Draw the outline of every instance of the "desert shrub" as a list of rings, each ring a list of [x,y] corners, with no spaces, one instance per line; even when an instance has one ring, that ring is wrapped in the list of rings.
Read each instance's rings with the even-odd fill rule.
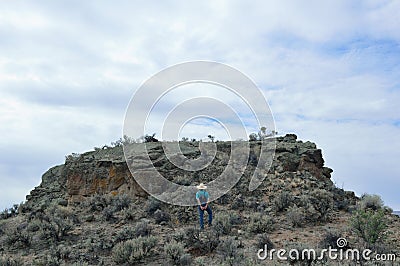
[[[30,213],[28,212],[32,211],[31,207],[27,206],[26,203],[22,202],[19,205],[18,212],[22,214],[23,213]]]
[[[229,237],[220,244],[218,248],[218,252],[222,255],[223,259],[223,262],[229,265],[241,265],[241,263],[244,257],[243,252],[240,251],[238,247],[239,245],[238,241],[235,240],[234,237]]]
[[[56,247],[52,247],[49,249],[49,253],[47,257],[46,264],[47,265],[60,265],[62,261],[68,260],[70,257],[72,250],[72,248],[67,246],[61,245],[60,245]]]
[[[52,266],[56,266],[61,265],[62,262],[56,257],[53,257],[52,254],[48,254],[38,259],[35,259],[33,265],[41,265]]]
[[[184,176],[178,176],[174,178],[174,182],[179,185],[182,185],[187,186],[191,185],[191,180],[188,178]]]
[[[146,134],[144,137],[144,141],[145,143],[154,142],[158,142],[158,139],[155,138],[156,133],[154,133],[151,135]]]
[[[195,260],[195,265],[201,266],[205,266],[210,264],[206,263],[204,257],[197,257]]]
[[[101,211],[105,208],[106,208],[108,204],[107,201],[106,197],[104,195],[96,194],[95,195],[87,199],[84,203],[84,207],[88,208],[91,212]]]
[[[16,258],[10,257],[3,255],[4,256],[0,256],[0,266],[22,266],[23,264],[22,260],[20,258]]]
[[[280,193],[279,196],[274,199],[274,206],[276,211],[279,212],[283,211],[289,207],[292,204],[293,198],[291,194],[288,192],[284,191]]]
[[[199,220],[198,215],[194,215],[194,212],[198,213],[198,206],[189,208],[181,206],[174,207],[172,220],[174,223],[185,224],[193,224]],[[207,213],[205,213],[205,221],[207,217]]]
[[[104,221],[113,221],[115,219],[114,212],[115,214],[115,209],[111,206],[107,206],[109,207],[104,208],[102,212],[102,217]]]
[[[59,207],[50,207],[46,212],[41,218],[40,229],[36,232],[39,232],[39,237],[43,240],[50,242],[56,241],[60,241],[63,237],[67,236],[70,231],[74,228],[74,221],[73,223],[74,215],[70,211],[58,206]],[[34,224],[31,229],[36,229]],[[35,224],[34,220],[31,222]],[[29,230],[29,224],[28,227]]]
[[[159,224],[162,222],[169,222],[170,220],[170,215],[168,213],[161,210],[156,210],[158,211],[154,212],[154,216],[153,214],[156,223]]]
[[[261,233],[270,232],[274,230],[274,220],[269,216],[265,214],[258,213],[254,213],[250,218],[250,220],[248,224],[247,225],[247,230],[252,233],[257,233],[255,234]]]
[[[73,227],[71,222],[67,220],[57,219],[53,219],[52,222],[48,223],[43,223],[39,231],[39,235],[42,240],[45,240],[51,242],[56,241],[60,241],[63,237],[67,236],[69,231],[71,231]]]
[[[100,229],[96,232],[88,236],[84,244],[88,251],[91,252],[96,253],[107,252],[111,250],[114,247],[115,243],[115,239],[113,240],[107,233]]]
[[[51,221],[51,217],[61,218],[59,219],[69,220],[74,223],[79,223],[79,220],[76,214],[72,209],[65,207],[57,205],[52,205],[46,210],[46,214],[50,219]]]
[[[116,234],[115,241],[117,243],[131,239],[135,238],[136,236],[136,231],[130,227],[125,227]]]
[[[183,231],[176,231],[172,236],[173,239],[178,242],[183,242],[185,238],[185,232]]]
[[[55,251],[57,255],[60,259],[64,260],[64,261],[69,259],[73,250],[72,249],[70,246],[60,245],[56,247]]]
[[[141,237],[148,236],[151,234],[151,226],[150,226],[148,221],[140,221],[142,222],[138,222],[135,227],[135,235],[136,237],[143,236]]]
[[[244,199],[242,195],[240,195],[236,196],[233,200],[232,205],[231,203],[231,208],[234,210],[244,210],[245,208],[245,203]]]
[[[349,211],[349,208],[351,204],[351,202],[347,196],[345,191],[342,189],[337,187],[333,187],[331,191],[333,194],[334,204],[336,209],[340,210]]]
[[[315,210],[319,213],[320,219],[320,220],[325,221],[329,218],[330,213],[333,209],[334,205],[333,198],[333,194],[323,189],[315,189],[317,190],[313,190],[310,194],[311,197],[309,199]]]
[[[349,211],[350,203],[350,201],[346,198],[344,198],[340,200],[335,200],[335,207],[339,210]]]
[[[152,197],[150,197],[147,202],[145,207],[145,211],[150,215],[153,215],[156,210],[161,209],[161,202],[156,199]]]
[[[9,211],[7,208],[3,210],[0,214],[0,219],[8,219],[10,217],[9,214],[10,216]]]
[[[231,211],[229,212],[228,213],[230,221],[231,224],[234,225],[239,225],[243,223],[241,222],[243,222],[241,217],[237,212]]]
[[[112,254],[114,262],[118,264],[125,264],[123,263],[131,264],[135,264],[151,254],[151,252],[155,246],[157,241],[157,237],[151,236],[149,237],[141,237],[134,239],[125,241],[118,244],[113,248]]]
[[[14,204],[11,208],[7,208],[3,210],[0,214],[0,220],[3,219],[7,219],[15,216],[19,214],[18,213],[19,205],[18,204]]]
[[[270,250],[274,248],[274,245],[270,239],[268,235],[269,234],[264,233],[262,234],[258,234],[255,239],[257,239],[256,240],[255,244],[257,249],[264,249],[265,245],[267,245],[268,250]]]
[[[200,230],[196,228],[190,227],[184,230],[184,236],[185,236],[184,240],[186,247],[190,247],[194,246],[197,243],[201,242],[200,235]]]
[[[192,256],[188,253],[184,253],[180,258],[180,265],[183,266],[187,266],[191,265],[193,260],[192,261]]]
[[[220,242],[218,232],[214,230],[207,230],[205,233],[205,237],[202,241],[202,245],[204,249],[207,253],[214,251],[218,246]]]
[[[10,210],[10,214],[11,212],[12,216],[18,215],[19,213],[19,209],[20,205],[18,204],[14,204],[12,208]]]
[[[214,224],[213,222],[215,228],[220,234],[224,234],[226,235],[230,234],[232,227],[232,225],[231,220],[229,215],[225,213],[223,215],[221,212],[221,214],[217,216],[214,220]]]
[[[46,216],[43,210],[36,210],[38,211],[33,211],[29,213],[28,220],[29,221],[36,219],[42,222],[45,221],[49,221],[49,217]]]
[[[180,260],[185,251],[184,249],[184,245],[182,243],[178,243],[178,242],[173,241],[166,244],[165,243],[164,250],[165,254],[167,255],[174,265],[178,265],[180,264]]]
[[[58,240],[60,240],[65,236],[67,236],[69,232],[73,229],[73,224],[71,220],[57,217],[53,217],[52,221],[50,222],[56,225]]]
[[[131,207],[122,210],[122,216],[124,220],[129,221],[134,221],[136,219],[135,215],[136,211],[134,207],[131,206]]]
[[[359,203],[359,208],[363,210],[369,209],[374,210],[379,210],[383,208],[384,206],[384,204],[380,196],[379,195],[363,194]]]
[[[231,203],[230,197],[229,194],[224,194],[224,195],[217,199],[215,202],[221,205],[225,205]]]
[[[65,160],[66,164],[68,162],[73,162],[79,160],[81,158],[81,154],[77,153],[72,153],[72,154],[65,156]]]
[[[384,206],[383,208],[384,212],[388,214],[392,214],[393,213],[393,209],[388,206]]]
[[[249,136],[249,141],[252,141],[253,142],[258,140],[258,135],[255,133],[251,133]]]
[[[305,206],[307,207],[304,208],[305,212],[305,221],[311,223],[315,223],[319,221],[322,221],[321,215],[314,207],[311,203]]]
[[[89,266],[89,263],[80,261],[79,262],[75,262],[71,265],[74,266]],[[101,265],[103,265],[102,263]]]
[[[32,232],[36,232],[41,229],[42,222],[38,221],[40,220],[35,219],[30,221],[29,222],[27,227],[27,231]]]
[[[95,216],[92,214],[88,214],[90,215],[86,215],[82,217],[84,221],[90,223],[95,221]]]
[[[377,242],[382,242],[385,238],[385,231],[387,227],[385,219],[385,215],[383,210],[376,211],[368,210],[362,210],[356,210],[352,216],[350,222],[350,226],[353,232],[359,237],[363,239],[366,243],[370,244],[374,244]]]
[[[200,254],[206,254],[211,252],[215,250],[218,246],[220,242],[219,237],[219,233],[215,230],[214,229],[208,230],[204,232],[204,236],[200,237],[200,231],[199,229],[190,227],[185,230],[185,237],[183,241],[184,241],[186,247],[190,248],[197,251]]]
[[[40,229],[38,232],[38,235],[40,239],[45,241],[48,242],[52,242],[57,241],[58,237],[57,228],[56,230],[55,225],[52,224],[47,222],[45,222],[41,224]]]
[[[312,223],[323,221],[322,222],[329,220],[331,213],[334,207],[333,194],[325,190],[318,189],[313,191],[308,195],[303,195],[300,197],[297,205],[304,208],[305,214],[305,221]]]
[[[256,201],[255,210],[256,211],[261,213],[266,212],[264,211],[268,208],[268,204],[265,202],[261,202],[257,203]]]
[[[31,244],[31,236],[27,232],[22,230],[18,228],[14,228],[7,232],[6,231],[6,236],[5,241],[8,246],[12,246],[18,248],[25,248],[30,246]]]
[[[319,246],[323,248],[327,248],[328,249],[329,247],[337,249],[338,248],[340,248],[337,245],[337,240],[342,237],[341,233],[337,231],[331,230],[329,230],[324,234],[322,239],[319,243]]]
[[[369,245],[369,247],[368,248],[372,250],[377,254],[396,254],[396,252],[394,248],[390,243],[376,242],[376,243]]]
[[[129,208],[130,205],[132,200],[131,199],[131,198],[126,195],[116,195],[118,196],[111,197],[110,205],[114,210],[116,212]]]
[[[303,225],[304,221],[305,217],[304,219],[305,214],[304,210],[302,207],[292,206],[287,210],[286,216],[287,220],[295,227],[300,227]]]
[[[120,138],[114,142],[111,142],[111,147],[120,147],[124,145],[128,145],[131,144],[136,143],[135,139],[126,135],[124,135],[123,138]],[[101,148],[96,148],[95,146],[95,150],[99,150]]]

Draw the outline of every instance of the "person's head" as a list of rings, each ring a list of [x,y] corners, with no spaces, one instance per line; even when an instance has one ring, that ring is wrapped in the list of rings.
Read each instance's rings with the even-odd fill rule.
[[[197,189],[202,190],[204,190],[208,187],[202,183],[200,183],[197,187]]]

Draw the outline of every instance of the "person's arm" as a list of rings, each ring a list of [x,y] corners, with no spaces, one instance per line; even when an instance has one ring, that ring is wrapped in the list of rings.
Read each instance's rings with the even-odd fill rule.
[[[208,205],[210,202],[209,194],[207,192],[207,201],[205,206],[204,209],[207,209]]]
[[[207,203],[205,207],[203,207],[199,199],[197,199],[199,206],[201,209],[201,210],[205,210],[207,207]]]
[[[196,198],[200,208],[203,210],[204,210],[202,206],[201,205],[200,199],[197,197],[197,193],[196,195]]]

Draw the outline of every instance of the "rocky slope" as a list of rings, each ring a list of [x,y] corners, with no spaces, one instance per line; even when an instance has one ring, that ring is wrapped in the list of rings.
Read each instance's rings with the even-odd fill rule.
[[[122,147],[106,148],[92,152],[88,152],[80,155],[76,154],[67,156],[65,164],[52,168],[43,175],[41,184],[33,190],[27,197],[26,207],[35,209],[41,204],[48,204],[54,200],[58,201],[62,199],[66,200],[70,203],[78,203],[95,194],[124,194],[133,197],[144,197],[148,194],[138,185],[130,172],[125,161]],[[324,161],[321,150],[316,148],[315,143],[296,141],[296,135],[288,135],[278,139],[275,164],[271,168],[269,178],[276,179],[281,175],[290,173],[294,178],[309,175],[314,181],[303,179],[306,183],[310,182],[317,185],[332,187],[331,176],[332,169],[324,166]],[[157,162],[156,167],[165,177],[171,180],[182,178],[187,178],[186,184],[206,181],[210,181],[222,171],[227,163],[227,155],[230,148],[229,144],[222,142],[218,144],[219,151],[214,161],[213,166],[205,171],[200,171],[192,175],[173,166],[162,152],[161,143],[154,144],[148,155]],[[198,143],[185,142],[184,156],[191,155],[198,152]],[[251,155],[256,154],[261,143],[252,143]],[[251,163],[249,173],[254,170],[255,163]]]
[[[75,154],[66,157],[65,164],[51,168],[43,175],[41,185],[32,190],[25,203],[19,207],[18,214],[7,214],[0,221],[0,246],[1,254],[0,265],[10,263],[32,265],[113,265],[118,264],[175,265],[244,265],[257,265],[262,262],[255,255],[264,242],[278,248],[300,247],[323,248],[334,238],[345,237],[352,247],[372,247],[391,254],[397,254],[400,250],[399,229],[400,219],[378,203],[372,202],[373,211],[364,213],[371,215],[382,213],[387,226],[385,228],[386,236],[369,242],[362,238],[352,226],[351,222],[360,207],[360,200],[351,192],[337,188],[331,181],[332,169],[325,166],[321,151],[314,143],[298,141],[296,136],[292,134],[277,138],[276,154],[272,166],[261,185],[253,192],[248,191],[249,182],[257,164],[260,146],[260,142],[250,142],[251,151],[248,165],[242,178],[230,192],[212,203],[215,218],[213,227],[198,232],[197,211],[196,207],[178,207],[162,203],[149,196],[136,182],[132,176],[124,159],[122,147],[99,149],[79,155]],[[181,170],[170,163],[163,152],[160,142],[151,144],[150,155],[158,171],[168,179],[182,185],[193,185],[214,180],[224,169],[229,159],[230,143],[218,142],[216,156],[211,165],[203,170],[195,172]],[[197,156],[199,152],[197,142],[182,142],[182,149],[187,157]],[[310,261],[294,260],[289,263],[318,264],[322,261]],[[275,259],[274,262],[284,265],[289,262]]]

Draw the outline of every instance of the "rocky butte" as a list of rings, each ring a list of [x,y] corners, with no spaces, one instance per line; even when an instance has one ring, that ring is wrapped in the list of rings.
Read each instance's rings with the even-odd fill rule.
[[[257,257],[257,251],[266,245],[270,248],[299,249],[337,247],[337,238],[346,238],[347,244],[342,249],[354,248],[374,250],[372,254],[392,254],[398,261],[400,248],[400,218],[390,212],[377,195],[365,195],[359,199],[354,193],[336,187],[331,179],[332,169],[325,166],[321,150],[314,143],[299,141],[294,133],[276,138],[276,152],[271,168],[264,175],[263,183],[255,190],[249,191],[248,186],[259,159],[260,141],[250,142],[250,154],[247,166],[241,179],[227,194],[211,203],[215,216],[214,225],[202,231],[198,230],[198,215],[196,207],[173,206],[159,201],[148,195],[137,183],[128,169],[121,146],[103,148],[81,154],[68,155],[64,164],[49,169],[42,177],[42,182],[26,198],[26,202],[1,214],[0,227],[0,265],[245,265],[256,265],[270,262],[260,261]],[[200,171],[191,172],[180,169],[170,162],[164,153],[160,143],[149,143],[149,156],[157,170],[167,179],[181,185],[195,185],[212,181],[222,173],[229,160],[231,143],[227,142],[217,142],[217,153],[210,166]],[[273,263],[313,265],[319,263],[326,265],[355,263],[350,261],[319,261],[311,259],[298,258],[282,261],[275,257]],[[179,143],[185,157],[196,158],[200,154],[198,142],[183,141]],[[376,265],[370,262],[359,260],[364,265]]]

